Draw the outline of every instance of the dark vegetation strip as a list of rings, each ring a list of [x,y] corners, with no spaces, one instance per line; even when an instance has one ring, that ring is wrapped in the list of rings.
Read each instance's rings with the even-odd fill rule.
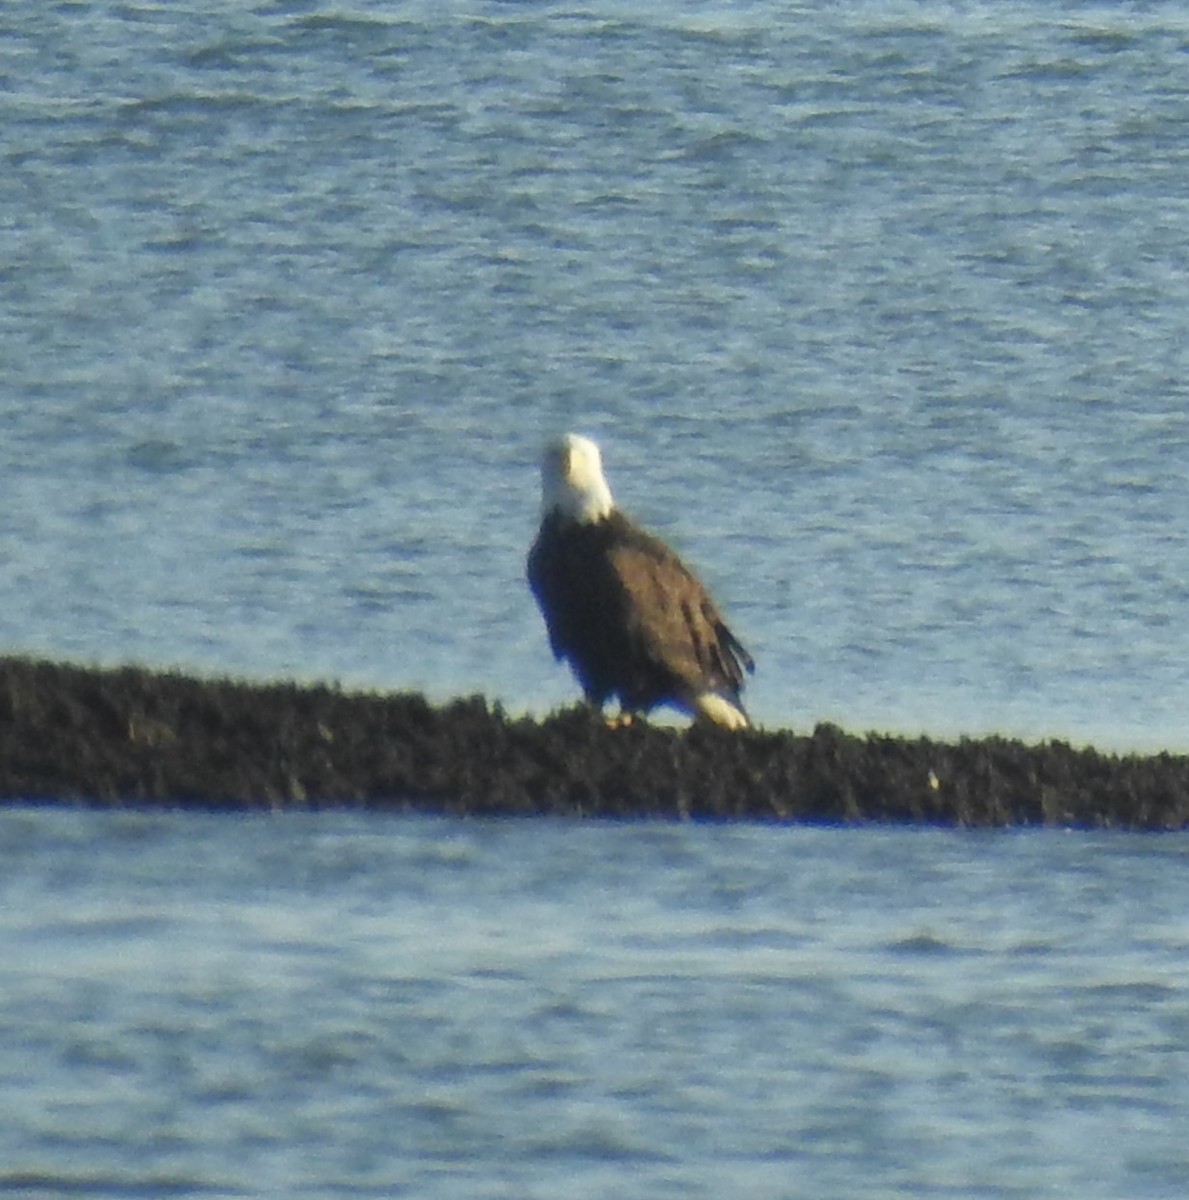
[[[0,798],[7,802],[245,810],[349,807],[475,815],[534,815],[842,823],[883,822],[973,826],[1055,826],[1162,830],[1189,826],[1189,758],[1167,754],[1114,756],[1055,742],[1035,745],[995,737],[946,743],[920,738],[849,734],[821,724],[810,735],[770,730],[736,734],[701,728],[683,730],[641,724],[613,730],[585,709],[570,709],[542,720],[510,717],[478,696],[433,707],[421,694],[352,694],[333,687],[206,680],[136,668],[96,669],[0,657]]]

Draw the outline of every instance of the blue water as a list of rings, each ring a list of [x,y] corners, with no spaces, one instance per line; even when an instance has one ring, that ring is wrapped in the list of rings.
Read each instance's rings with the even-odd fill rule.
[[[8,0],[0,10],[0,649],[80,661],[490,696],[514,712],[543,713],[574,698],[522,581],[537,516],[536,458],[544,436],[572,427],[600,438],[618,499],[699,567],[759,664],[748,705],[760,725],[1060,737],[1110,748],[1189,748],[1189,404],[1189,12],[1183,4],[965,3],[381,3]],[[151,817],[11,810],[0,821],[0,1194],[105,1196],[1183,1197],[1188,1185],[1185,841],[1167,838],[278,818]]]
[[[544,436],[572,426],[600,438],[620,503],[676,543],[705,575],[760,664],[749,703],[760,724],[1065,738],[1108,747],[1185,747],[1189,684],[1189,482],[1189,161],[1182,136],[1189,116],[1189,14],[1180,3],[677,4],[193,2],[98,5],[12,0],[0,15],[0,271],[4,505],[0,505],[0,646],[102,664],[129,661],[214,673],[487,694],[514,711],[546,712],[575,698],[575,684],[551,658],[522,576],[537,517],[536,458]]]
[[[1182,836],[1074,835],[432,820],[338,815],[234,818],[13,810],[0,817],[0,1196],[542,1197],[998,1197],[1179,1198],[1189,1186],[1189,994],[1184,985],[1189,939],[1189,845]]]

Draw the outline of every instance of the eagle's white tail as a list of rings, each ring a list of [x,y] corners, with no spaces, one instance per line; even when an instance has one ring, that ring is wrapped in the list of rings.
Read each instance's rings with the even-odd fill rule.
[[[737,705],[718,693],[705,690],[694,699],[694,707],[697,714],[722,728],[733,731],[749,728],[750,722],[745,712]]]

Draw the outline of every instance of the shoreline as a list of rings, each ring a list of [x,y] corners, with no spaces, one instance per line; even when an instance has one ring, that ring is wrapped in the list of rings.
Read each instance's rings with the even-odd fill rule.
[[[946,741],[871,733],[857,736],[823,723],[809,733],[761,730],[740,733],[637,724],[614,730],[581,706],[542,718],[513,717],[479,695],[434,705],[419,693],[348,692],[330,685],[206,679],[139,667],[92,668],[20,657],[0,657],[0,803],[241,811],[363,809],[475,816],[561,816],[593,818],[1001,827],[1163,830],[1189,828],[1189,755],[1109,754],[1056,741],[1034,744],[995,736]]]

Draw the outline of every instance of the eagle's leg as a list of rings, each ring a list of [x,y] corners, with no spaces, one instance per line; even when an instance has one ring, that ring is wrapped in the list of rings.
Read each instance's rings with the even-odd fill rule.
[[[597,715],[608,729],[626,728],[632,724],[639,714],[633,710],[626,708],[621,703],[618,711],[612,715],[607,714],[605,710],[609,697],[605,696],[601,697],[595,693],[588,691],[584,697],[585,704],[589,707],[593,714]]]

